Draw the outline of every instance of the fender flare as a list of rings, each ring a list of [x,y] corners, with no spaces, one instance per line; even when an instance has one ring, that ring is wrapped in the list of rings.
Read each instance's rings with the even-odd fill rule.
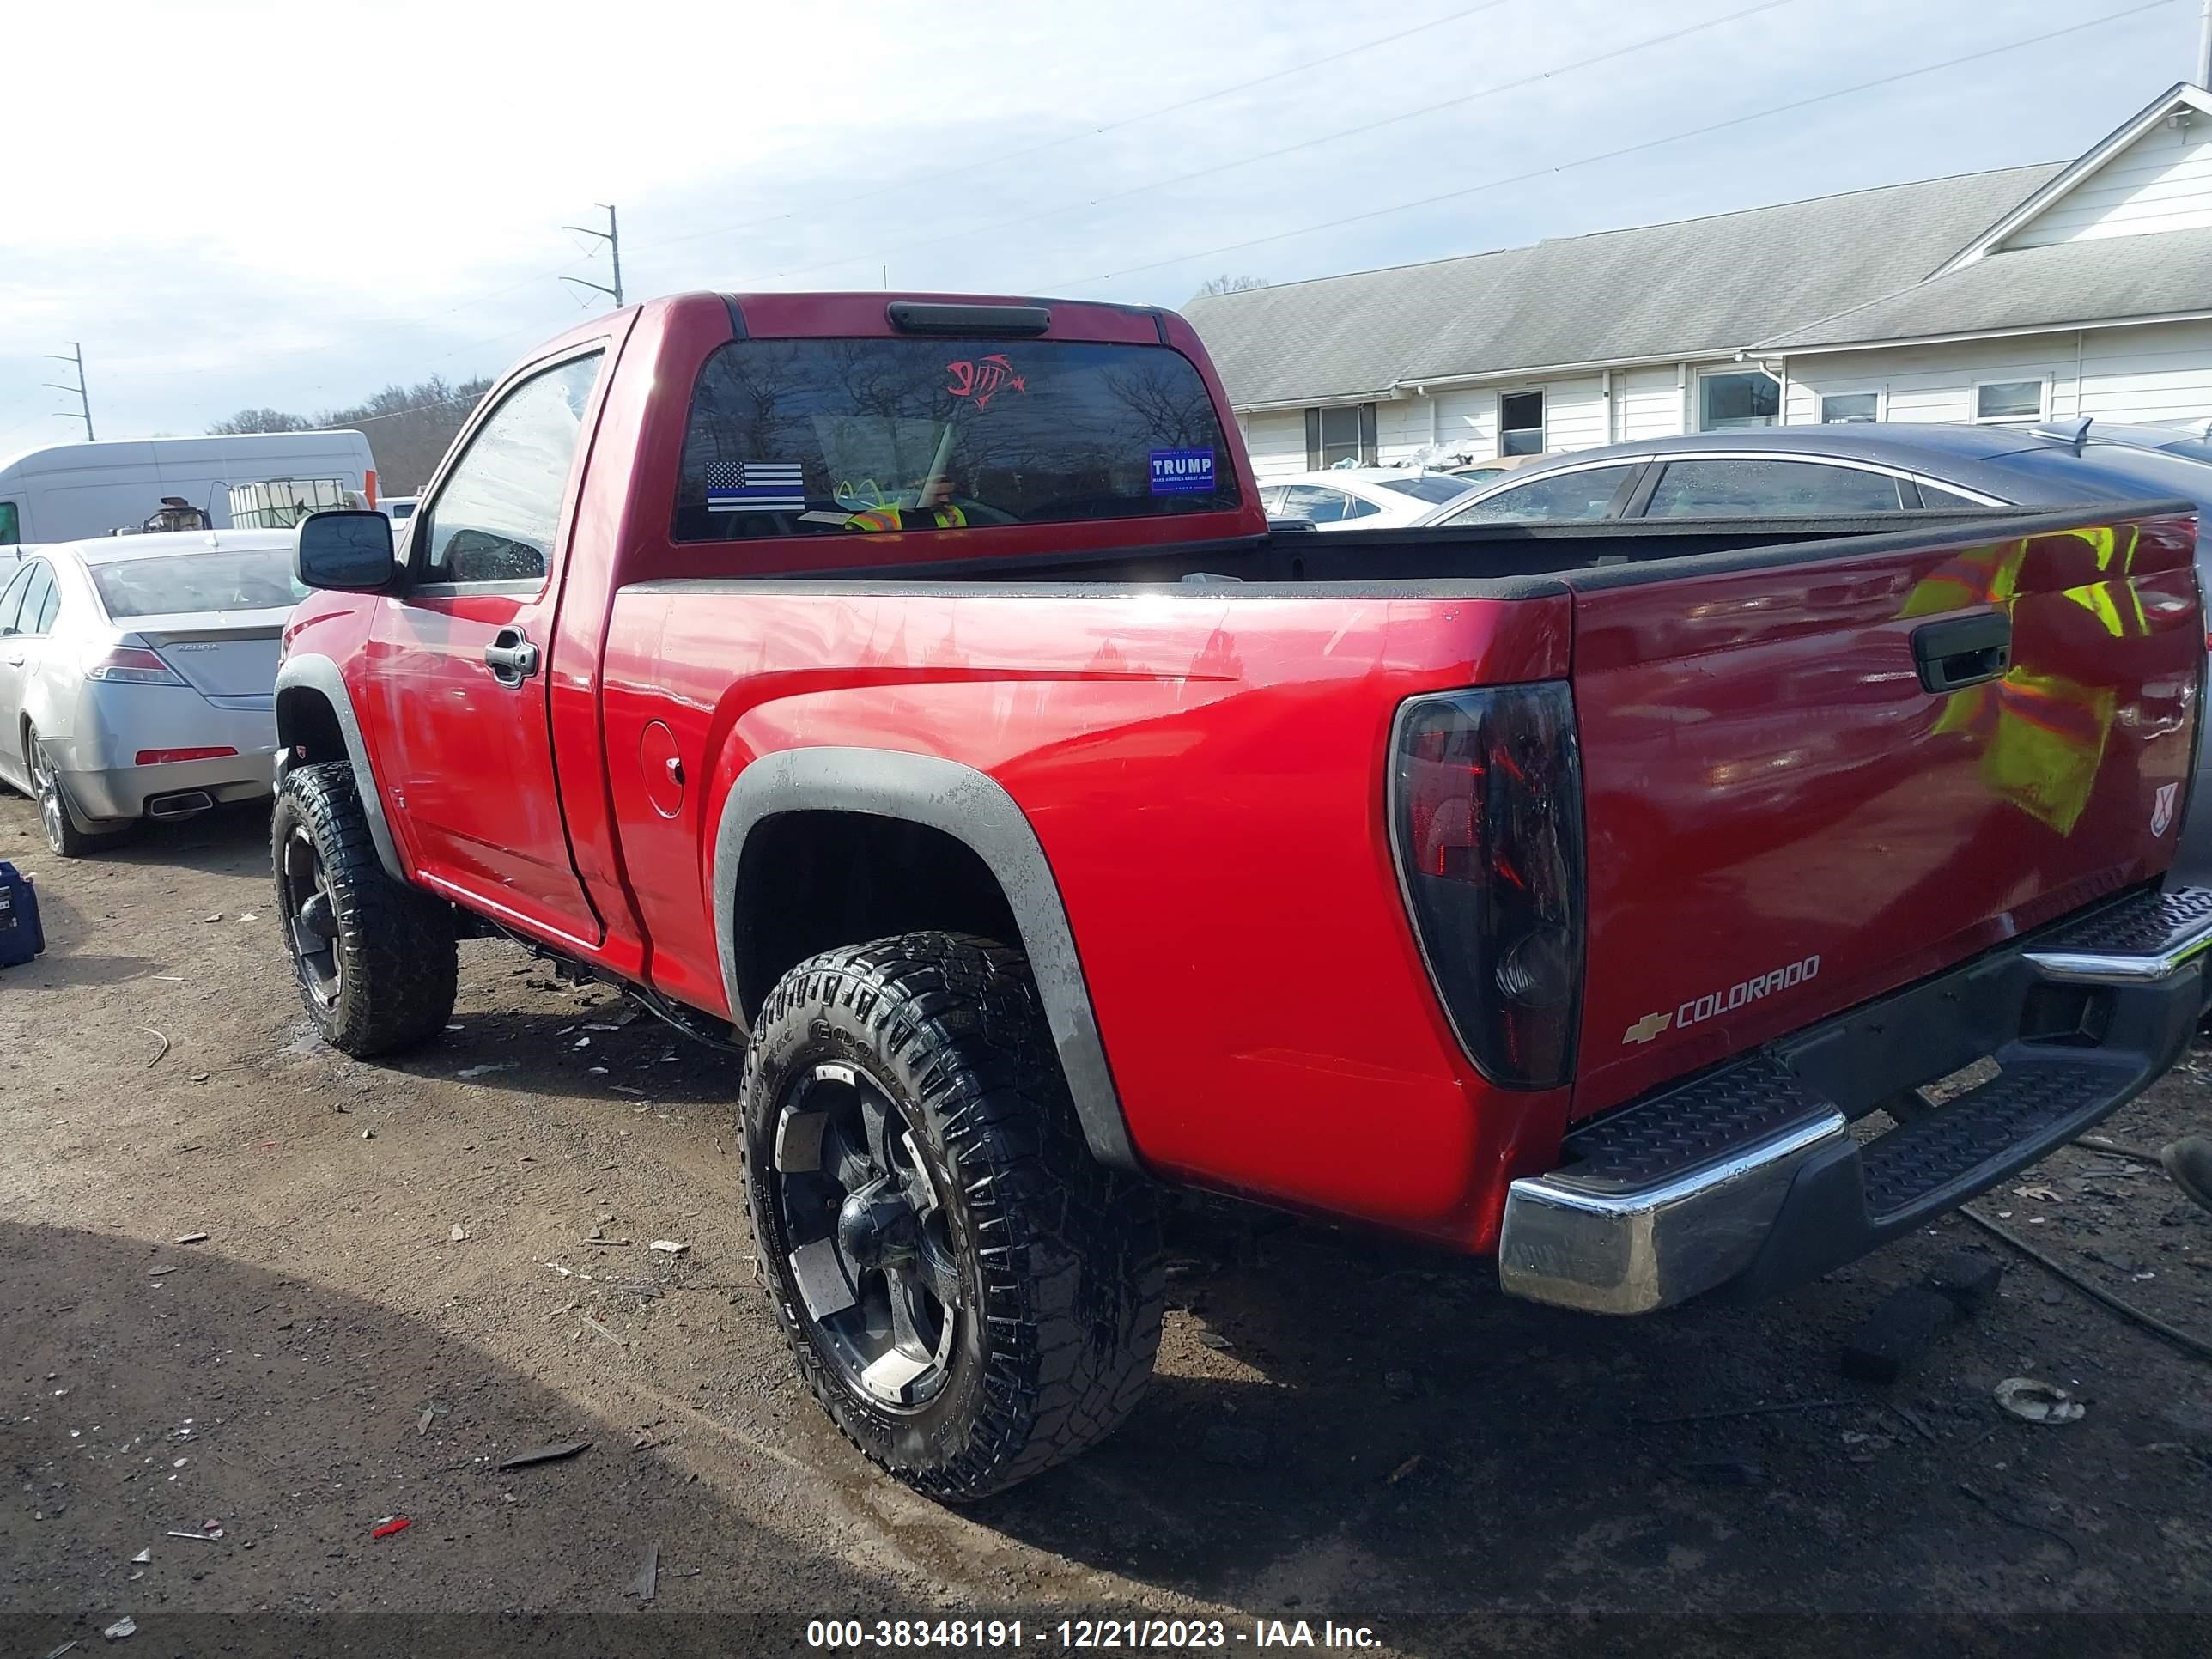
[[[733,1019],[749,1024],[739,991],[736,930],[738,878],[749,836],[766,819],[799,811],[839,811],[910,821],[939,830],[968,847],[992,871],[1010,905],[1085,1136],[1094,1156],[1110,1167],[1133,1171],[1142,1168],[1130,1139],[1060,894],[1041,844],[1024,813],[1000,783],[979,770],[945,759],[915,753],[850,747],[820,747],[775,752],[755,760],[740,772],[722,806],[714,844],[712,896],[720,967]]]
[[[394,881],[409,882],[387,821],[359,722],[338,666],[328,657],[311,653],[287,657],[278,669],[275,690],[279,724],[278,787],[290,764],[291,745],[282,727],[283,697],[287,690],[305,689],[319,692],[331,708],[343,739],[380,865]]]

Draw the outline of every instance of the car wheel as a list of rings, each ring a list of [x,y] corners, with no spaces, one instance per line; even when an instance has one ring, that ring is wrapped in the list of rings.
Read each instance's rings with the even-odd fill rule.
[[[739,1104],[747,1199],[771,1301],[811,1389],[862,1454],[927,1497],[957,1504],[1005,1489],[1098,1442],[1124,1420],[1148,1382],[1160,1334],[1165,1284],[1156,1189],[1097,1163],[1085,1145],[1024,957],[1004,945],[963,935],[916,933],[820,954],[793,969],[770,992],[750,1042]]]
[[[456,1000],[458,953],[451,908],[424,892],[392,879],[380,864],[350,765],[339,762],[295,768],[284,778],[272,815],[272,848],[278,915],[305,1008],[319,1032],[340,1052],[358,1058],[398,1049],[441,1031]]]
[[[35,729],[31,729],[27,738],[33,792],[39,807],[42,830],[51,851],[58,857],[76,858],[89,855],[120,841],[127,831],[88,832],[80,829],[72,815],[60,776]]]

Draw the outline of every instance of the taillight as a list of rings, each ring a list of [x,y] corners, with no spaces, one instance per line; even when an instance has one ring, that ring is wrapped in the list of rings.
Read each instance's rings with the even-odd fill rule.
[[[238,752],[233,746],[210,746],[206,747],[154,750],[137,751],[135,764],[143,766],[215,758],[234,757]]]
[[[104,681],[152,684],[185,685],[186,682],[173,670],[155,651],[143,647],[115,647],[87,662],[85,672],[88,678]]]
[[[1411,701],[1401,709],[1395,734],[1391,811],[1396,859],[1416,933],[1439,997],[1470,1059],[1494,1082],[1531,1088],[1557,1085],[1571,1078],[1583,956],[1582,796],[1571,691],[1563,681],[1462,691]]]

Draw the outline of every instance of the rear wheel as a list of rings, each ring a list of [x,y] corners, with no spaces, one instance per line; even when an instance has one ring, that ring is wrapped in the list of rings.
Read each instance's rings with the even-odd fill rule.
[[[87,856],[118,842],[128,829],[97,833],[80,829],[72,815],[61,778],[35,729],[28,729],[27,742],[34,795],[39,805],[42,829],[49,848],[56,856],[69,858]]]
[[[1127,1417],[1148,1382],[1160,1332],[1165,1283],[1155,1190],[1096,1163],[1084,1140],[1024,957],[980,938],[921,933],[821,954],[790,971],[769,995],[750,1043],[740,1105],[748,1203],[773,1304],[811,1387],[834,1420],[866,1455],[921,1492],[947,1503],[973,1500],[1013,1485],[1103,1439]]]
[[[380,864],[350,765],[331,763],[296,768],[285,777],[272,814],[272,846],[278,913],[304,1006],[320,1034],[343,1054],[362,1058],[416,1043],[443,1030],[457,993],[458,957],[451,908],[414,888],[393,880]]]

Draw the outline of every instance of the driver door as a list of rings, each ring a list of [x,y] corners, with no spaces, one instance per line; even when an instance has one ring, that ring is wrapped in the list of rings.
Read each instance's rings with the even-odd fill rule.
[[[589,945],[603,933],[573,865],[551,758],[548,690],[560,554],[572,527],[573,500],[605,353],[597,349],[543,369],[512,386],[479,425],[410,526],[406,591],[382,601],[374,636],[389,787],[413,845],[419,872],[427,882],[542,933]]]

